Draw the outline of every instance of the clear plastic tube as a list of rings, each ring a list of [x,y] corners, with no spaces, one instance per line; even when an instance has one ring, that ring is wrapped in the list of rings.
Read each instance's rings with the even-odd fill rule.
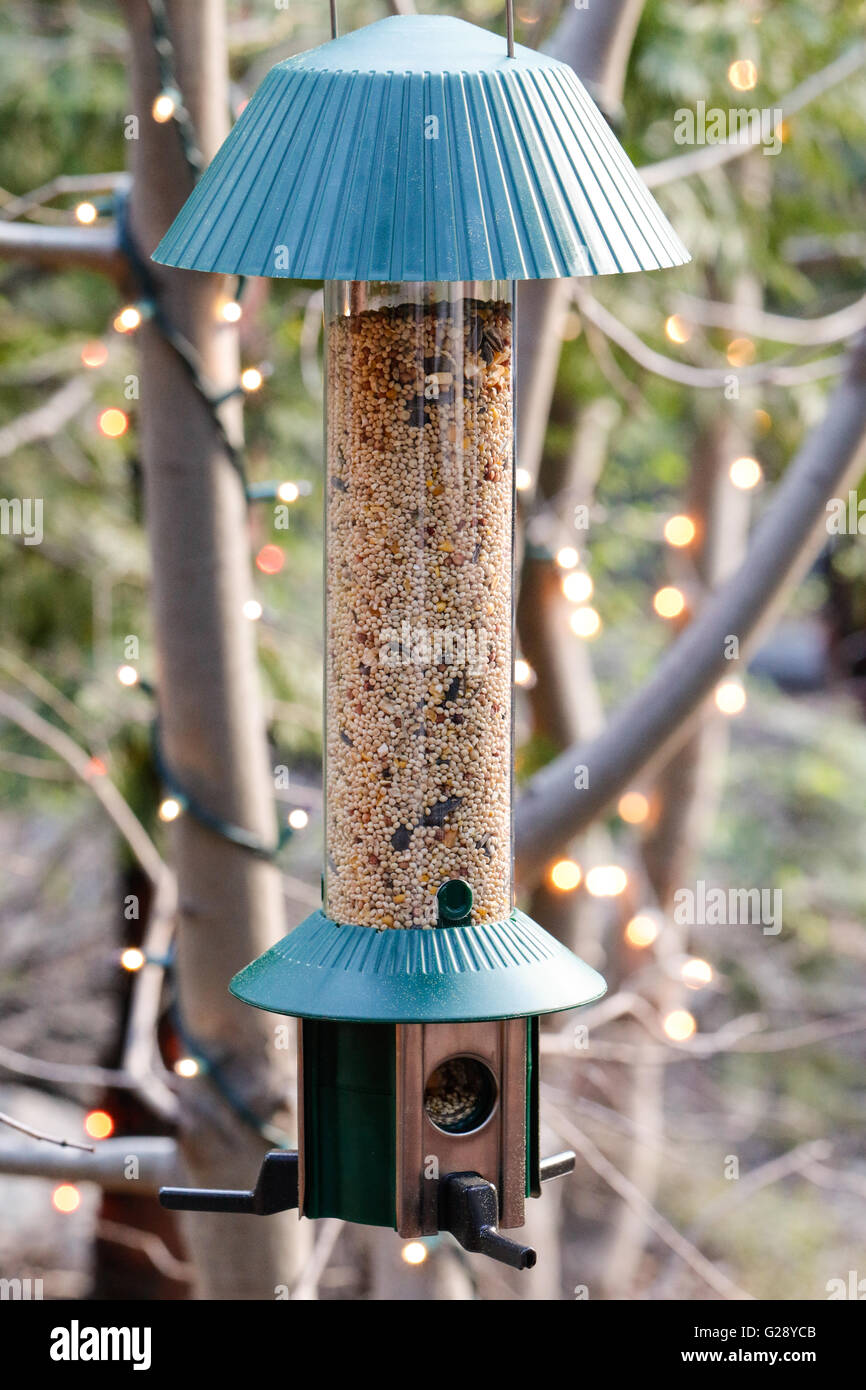
[[[378,927],[429,927],[437,924],[437,890],[447,880],[465,879],[473,889],[475,923],[501,920],[512,908],[512,782],[513,314],[509,283],[379,284],[332,282],[326,285],[326,850],[325,911],[335,921]]]

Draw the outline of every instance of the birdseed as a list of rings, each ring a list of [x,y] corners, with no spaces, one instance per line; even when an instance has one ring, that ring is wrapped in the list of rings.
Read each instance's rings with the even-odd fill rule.
[[[449,878],[464,878],[474,890],[473,922],[498,921],[511,911],[512,341],[511,308],[504,299],[461,299],[448,302],[388,303],[381,307],[329,314],[326,361],[328,505],[326,529],[327,558],[326,911],[334,920],[383,928],[436,926],[438,888]]]

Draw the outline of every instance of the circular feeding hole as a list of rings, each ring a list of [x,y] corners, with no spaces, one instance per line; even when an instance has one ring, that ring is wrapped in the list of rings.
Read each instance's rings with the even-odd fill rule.
[[[489,1118],[496,1104],[497,1088],[493,1074],[485,1064],[471,1056],[458,1056],[442,1063],[432,1072],[425,1087],[424,1100],[425,1111],[432,1124],[440,1131],[451,1134],[465,1134],[479,1129]]]

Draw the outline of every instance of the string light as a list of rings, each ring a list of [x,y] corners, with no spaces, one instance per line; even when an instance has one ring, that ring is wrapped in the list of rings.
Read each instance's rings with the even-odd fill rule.
[[[94,777],[105,776],[107,772],[106,765],[102,759],[94,755],[88,761],[86,767],[85,774],[88,780]]]
[[[122,410],[111,407],[102,411],[98,418],[98,428],[103,435],[109,438],[118,438],[124,434],[128,427],[128,418]]]
[[[682,1042],[692,1037],[696,1031],[697,1026],[695,1018],[688,1010],[678,1009],[669,1013],[663,1021],[663,1029],[667,1037],[673,1041]]]
[[[146,962],[146,958],[141,950],[135,947],[125,948],[121,955],[120,960],[122,968],[131,973],[140,970]]]
[[[151,109],[153,120],[160,124],[164,124],[171,120],[177,109],[177,104],[173,95],[168,92],[161,92],[154,101]]]
[[[187,1079],[192,1078],[199,1074],[200,1067],[198,1061],[191,1057],[187,1056],[179,1059],[173,1064],[173,1070],[177,1075]]]
[[[300,490],[297,484],[291,481],[287,481],[280,484],[277,489],[276,495],[279,500],[285,503],[293,503],[300,497]]]
[[[557,890],[564,892],[572,891],[580,884],[582,877],[582,871],[579,865],[574,860],[564,859],[555,863],[550,870],[550,881]]]
[[[249,599],[243,604],[242,611],[244,616],[251,621],[258,621],[263,616],[263,608],[260,602],[255,599]]]
[[[682,548],[691,544],[696,535],[696,527],[694,521],[686,515],[679,514],[669,518],[665,524],[663,533],[665,541],[674,548]]]
[[[412,1241],[402,1247],[401,1254],[403,1261],[411,1266],[418,1266],[424,1263],[427,1258],[427,1249],[425,1245],[419,1241]]]
[[[241,319],[243,311],[241,304],[234,300],[221,301],[218,311],[220,317],[226,322],[231,323],[236,323]]]
[[[517,685],[530,688],[535,684],[535,673],[529,662],[522,658],[516,658],[514,664],[514,680]]]
[[[729,475],[732,485],[742,490],[749,490],[755,487],[762,479],[762,469],[757,460],[747,455],[736,459],[730,464]]]
[[[130,665],[126,664],[119,667],[116,674],[117,678],[121,685],[127,687],[131,687],[137,684],[139,679],[139,675],[136,669]]]
[[[52,1204],[57,1211],[64,1214],[70,1214],[78,1209],[81,1199],[78,1189],[73,1184],[60,1184],[54,1191],[52,1195]]]
[[[561,587],[566,598],[570,601],[578,604],[583,603],[592,596],[594,585],[590,575],[581,571],[574,571],[563,576]]]
[[[123,308],[114,319],[113,326],[118,333],[130,333],[139,327],[142,321],[142,315],[139,309],[132,304]]]
[[[295,808],[290,813],[288,817],[288,823],[291,828],[295,830],[301,830],[305,828],[309,821],[309,815],[303,808]]]
[[[264,380],[263,374],[259,368],[255,367],[248,367],[243,370],[240,377],[240,382],[242,387],[245,392],[251,393],[260,389]]]
[[[746,705],[746,695],[742,682],[735,678],[731,678],[720,683],[715,690],[714,697],[716,705],[721,713],[730,716],[740,714]]]
[[[569,624],[574,634],[581,638],[588,639],[593,637],[601,630],[601,618],[595,609],[588,606],[576,608],[569,618]]]
[[[96,368],[104,365],[108,357],[108,350],[105,344],[98,340],[86,343],[81,352],[81,360],[84,366],[91,368]]]
[[[680,589],[674,586],[665,586],[656,592],[653,599],[653,607],[658,615],[666,619],[672,619],[681,615],[686,607],[685,597]]]
[[[749,338],[737,338],[730,341],[726,349],[726,358],[730,365],[737,367],[745,367],[754,362],[757,352],[755,345]]]
[[[285,562],[285,554],[279,546],[270,543],[263,546],[256,556],[255,562],[258,569],[263,573],[270,575],[279,573],[282,569]]]
[[[758,77],[756,65],[751,59],[737,59],[729,66],[727,76],[731,85],[738,91],[750,91],[756,86]]]
[[[639,824],[646,820],[649,814],[650,807],[648,798],[642,793],[637,791],[626,792],[620,799],[617,808],[620,818],[630,824]]]
[[[558,550],[555,558],[557,566],[564,570],[572,570],[579,564],[579,553],[574,547],[568,546],[564,546]]]
[[[628,881],[626,872],[620,867],[615,865],[593,867],[587,872],[585,885],[587,892],[593,897],[613,897],[618,896],[625,890]]]
[[[114,1121],[108,1113],[102,1110],[94,1110],[87,1115],[84,1122],[85,1131],[90,1137],[99,1140],[103,1140],[109,1137],[114,1131]]]
[[[657,921],[647,914],[636,914],[627,924],[625,930],[625,938],[629,945],[637,949],[644,949],[653,944],[659,935],[659,926]]]
[[[158,809],[158,813],[159,819],[166,823],[170,823],[176,820],[181,814],[183,809],[181,804],[175,797],[168,797],[161,802]]]
[[[669,340],[680,345],[687,343],[691,339],[693,332],[692,326],[679,315],[675,314],[668,317],[665,322],[665,333]]]
[[[526,491],[530,489],[532,485],[532,475],[529,470],[519,467],[515,471],[515,486],[517,491]]]
[[[84,201],[75,207],[75,216],[77,221],[83,225],[89,225],[96,221],[98,214],[96,206],[91,201]]]
[[[700,989],[710,984],[713,979],[713,968],[706,960],[694,957],[683,963],[681,970],[681,976],[684,983],[691,989]]]

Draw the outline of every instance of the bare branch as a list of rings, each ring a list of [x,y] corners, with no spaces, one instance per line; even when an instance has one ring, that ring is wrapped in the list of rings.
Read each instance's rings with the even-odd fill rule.
[[[572,1124],[562,1112],[547,1105],[544,1112],[558,1134],[576,1149],[588,1164],[607,1185],[613,1189],[631,1209],[637,1213],[664,1243],[675,1253],[711,1288],[723,1298],[731,1300],[750,1300],[752,1296],[743,1290],[714,1265],[663,1216],[582,1131]]]
[[[694,366],[669,357],[648,346],[642,339],[575,281],[574,286],[575,299],[580,312],[642,367],[669,380],[691,387],[717,390],[726,386],[731,376],[731,368],[707,368]],[[838,355],[803,364],[765,363],[737,370],[737,377],[741,387],[763,384],[782,386],[791,386],[837,374],[844,367],[845,357]]]
[[[16,196],[0,189],[0,219],[9,221],[39,213],[43,218],[51,211],[52,220],[63,218],[67,223],[70,215],[68,211],[46,209],[44,205],[58,197],[78,194],[123,191],[128,189],[131,181],[128,173],[124,172],[97,174],[61,175],[27,194]]]
[[[117,229],[114,224],[87,227],[77,226],[41,226],[0,220],[0,259],[23,262],[36,267],[58,269],[84,268],[100,272],[118,282],[124,281],[127,273],[126,261],[119,248]]]
[[[15,1119],[4,1112],[0,1112],[0,1123],[8,1127],[42,1142],[46,1142],[64,1148],[69,1148],[86,1152],[93,1152],[93,1146],[79,1143],[56,1137],[36,1129]]]
[[[15,1148],[0,1147],[0,1174],[11,1176],[33,1176],[69,1182],[94,1182],[106,1191],[151,1196],[156,1194],[160,1186],[183,1183],[185,1176],[178,1159],[176,1141],[170,1137],[133,1135],[103,1140],[89,1154],[70,1150],[38,1149],[28,1145]],[[130,1177],[130,1159],[135,1159],[135,1177]]]
[[[670,755],[689,736],[694,719],[717,682],[736,665],[724,656],[727,636],[737,634],[742,660],[826,541],[826,501],[862,473],[866,435],[866,337],[861,337],[851,354],[847,372],[830,401],[825,419],[809,436],[790,465],[770,507],[757,527],[743,565],[713,596],[667,652],[647,683],[610,721],[606,729],[586,746],[575,745],[534,775],[517,805],[516,842],[518,870],[528,878],[541,873],[553,854],[597,817],[614,797],[626,789],[638,772]],[[575,790],[574,767],[580,764],[589,768],[589,786]]]
[[[734,140],[706,146],[641,168],[639,172],[648,187],[653,188],[696,174],[705,173],[743,156],[756,146],[761,140],[760,121],[749,127],[749,140]],[[845,52],[823,69],[807,78],[774,106],[782,112],[782,119],[788,119],[813,101],[860,69],[866,62],[866,43],[861,42]]]
[[[59,432],[91,402],[93,397],[92,380],[79,375],[68,381],[46,401],[34,410],[21,415],[0,430],[0,458],[8,456],[20,448],[37,440],[48,438]]]
[[[843,341],[853,336],[866,327],[866,295],[838,311],[811,319],[770,313],[758,308],[703,300],[687,295],[677,295],[676,310],[691,322],[798,346],[815,347]]]

